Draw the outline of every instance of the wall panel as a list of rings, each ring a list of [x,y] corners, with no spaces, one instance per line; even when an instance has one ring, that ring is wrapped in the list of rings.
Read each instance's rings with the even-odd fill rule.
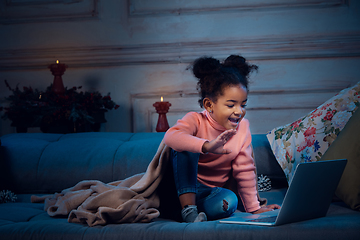
[[[119,110],[106,112],[107,123],[102,125],[101,131],[154,131],[157,119],[157,114],[152,104],[163,96],[172,103],[168,116],[170,126],[187,112],[201,110],[197,104],[196,80],[186,68],[197,57],[208,55],[221,59],[237,52],[259,66],[259,72],[251,76],[250,92],[247,117],[251,122],[251,128],[254,133],[264,133],[274,127],[290,122],[307,113],[342,89],[360,81],[360,1],[334,0],[226,0],[222,1],[208,0],[80,0],[0,0],[0,108],[8,105],[4,99],[9,93],[2,83],[5,79],[14,87],[30,86],[40,89],[49,85],[53,78],[47,66],[58,59],[69,66],[63,77],[65,87],[83,86],[83,90],[97,90],[104,94],[111,92],[112,99],[120,105]],[[0,135],[15,131],[8,120],[0,120]]]
[[[60,47],[36,49],[8,49],[0,50],[0,71],[31,69],[41,69],[60,58],[70,66],[75,68],[84,67],[104,67],[130,65],[141,65],[165,63],[167,64],[186,63],[192,62],[196,57],[207,55],[222,58],[234,53],[240,53],[249,59],[254,60],[271,60],[286,59],[319,58],[350,57],[360,55],[360,33],[356,33],[345,35],[324,35],[320,36],[316,35],[299,37],[289,36],[266,38],[229,40],[192,42],[148,44],[141,44],[109,46],[69,47]]]
[[[76,0],[2,0],[0,3],[0,24],[11,24],[30,23],[48,21],[75,21],[96,18],[98,14],[97,7],[97,0],[84,0],[80,1]]]
[[[262,0],[244,0],[240,1],[236,0],[219,1],[215,0],[199,0],[195,1],[191,0],[177,0],[175,1],[159,0],[148,1],[144,0],[130,0],[129,8],[130,16],[144,16],[164,14],[186,14],[195,13],[227,11],[261,10],[265,10],[277,8],[300,8],[337,7],[346,5],[347,1],[343,0],[323,0],[319,1],[309,0],[304,0],[300,1],[296,0],[274,0],[270,1]]]

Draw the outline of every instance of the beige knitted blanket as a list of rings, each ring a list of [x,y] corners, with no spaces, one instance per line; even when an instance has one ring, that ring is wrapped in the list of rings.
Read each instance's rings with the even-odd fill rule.
[[[163,177],[169,157],[170,149],[162,141],[155,155],[149,165],[145,173],[137,174],[126,179],[109,183],[104,183],[96,180],[82,181],[70,188],[64,190],[59,193],[39,197],[34,195],[31,197],[31,201],[37,203],[44,202],[44,210],[51,216],[68,216],[68,221],[75,223],[85,223],[90,226],[103,225],[110,223],[122,223],[149,222],[160,215],[158,208],[160,204],[159,198],[155,191]]]

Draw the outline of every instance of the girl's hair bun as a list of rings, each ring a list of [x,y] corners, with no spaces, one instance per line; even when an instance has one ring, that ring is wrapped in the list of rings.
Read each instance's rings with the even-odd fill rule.
[[[229,67],[236,68],[240,73],[240,74],[246,78],[248,77],[249,73],[253,71],[258,69],[258,66],[249,64],[247,63],[245,58],[241,56],[237,55],[231,55],[227,58],[226,58],[223,64],[224,67]]]
[[[193,65],[193,72],[194,76],[200,79],[204,78],[206,76],[214,74],[219,72],[221,67],[221,65],[220,61],[214,58],[210,57],[203,57],[196,60]]]

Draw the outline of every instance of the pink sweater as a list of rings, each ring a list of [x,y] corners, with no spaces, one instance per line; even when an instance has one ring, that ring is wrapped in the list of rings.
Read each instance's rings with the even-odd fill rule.
[[[248,120],[244,119],[238,124],[237,133],[225,144],[224,148],[231,149],[232,153],[223,155],[215,154],[200,154],[198,165],[198,178],[199,182],[212,187],[222,187],[226,183],[230,176],[232,170],[233,176],[237,182],[237,189],[246,211],[251,212],[258,210],[260,207],[257,196],[255,166],[252,156],[251,137]],[[166,145],[177,151],[187,151],[197,153],[202,153],[202,147],[205,141],[210,141],[214,139],[221,133],[226,130],[212,118],[206,110],[200,113],[192,112],[188,113],[166,132],[164,139]]]

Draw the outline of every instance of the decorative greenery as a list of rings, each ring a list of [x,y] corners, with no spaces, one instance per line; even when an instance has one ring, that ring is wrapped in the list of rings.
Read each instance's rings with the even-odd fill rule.
[[[65,94],[59,95],[52,91],[52,85],[46,88],[45,92],[29,87],[24,87],[22,92],[17,85],[13,90],[5,79],[6,86],[13,94],[5,99],[10,102],[9,107],[5,107],[0,110],[4,111],[2,118],[5,119],[10,119],[12,122],[12,126],[21,127],[38,127],[42,125],[62,125],[65,123],[88,123],[93,124],[95,121],[94,116],[100,112],[105,112],[112,109],[117,109],[119,106],[112,101],[109,92],[106,96],[102,96],[99,92],[88,92],[78,91],[83,87],[74,87],[69,89],[65,88]]]

